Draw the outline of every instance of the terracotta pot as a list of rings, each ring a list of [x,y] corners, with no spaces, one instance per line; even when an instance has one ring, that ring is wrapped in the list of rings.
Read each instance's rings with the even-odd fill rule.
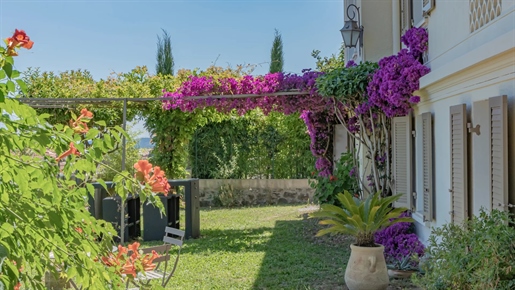
[[[389,277],[394,278],[410,278],[413,273],[416,273],[416,271],[410,270],[404,270],[392,269],[388,269],[388,273]]]
[[[346,286],[351,290],[385,290],[389,284],[389,278],[384,257],[384,246],[380,245],[376,247],[362,247],[351,245],[351,254],[345,273],[345,278]]]

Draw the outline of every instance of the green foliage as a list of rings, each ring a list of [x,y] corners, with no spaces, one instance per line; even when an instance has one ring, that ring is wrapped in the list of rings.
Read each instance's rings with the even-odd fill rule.
[[[111,251],[115,231],[111,224],[91,216],[87,209],[88,197],[94,195],[94,188],[89,182],[95,174],[98,166],[109,166],[102,163],[107,154],[120,145],[123,136],[128,137],[127,133],[118,126],[110,127],[96,116],[92,119],[88,112],[82,112],[79,118],[75,112],[69,112],[73,123],[63,119],[55,126],[49,125],[50,114],[40,114],[32,108],[19,102],[15,97],[18,89],[25,94],[39,90],[49,90],[43,86],[27,88],[17,71],[12,70],[13,58],[5,55],[5,48],[0,48],[0,109],[0,144],[0,249],[0,289],[11,289],[20,283],[24,289],[45,289],[43,282],[45,273],[68,280],[73,279],[75,283],[84,289],[121,289],[125,283],[113,270],[106,267],[97,260]],[[116,185],[116,193],[125,199],[129,192],[138,194],[143,202],[148,201],[163,210],[163,205],[152,195],[149,184],[142,185],[125,170],[112,178]],[[82,79],[85,83],[88,78],[81,74],[75,80]],[[65,161],[62,169],[56,160]],[[90,130],[83,130],[86,122]],[[104,180],[96,180],[105,187]],[[79,120],[82,125],[77,127]]]
[[[381,198],[379,192],[369,196],[363,200],[354,197],[347,191],[343,193],[338,194],[337,197],[342,206],[340,207],[330,204],[322,204],[320,210],[311,214],[311,217],[326,218],[319,223],[323,225],[330,225],[330,227],[322,229],[316,235],[321,236],[329,233],[338,234],[346,234],[356,237],[356,246],[368,247],[372,247],[376,246],[374,236],[376,232],[391,225],[401,222],[413,222],[412,217],[399,217],[407,208],[396,208],[394,209],[390,206],[403,195],[402,194]]]
[[[162,96],[162,89],[173,90],[191,75],[208,75],[216,78],[226,76],[237,76],[242,74],[243,67],[225,69],[218,67],[211,67],[203,71],[179,70],[175,76],[165,75],[150,75],[146,67],[138,67],[127,73],[113,74],[105,80],[95,81],[88,71],[70,71],[57,74],[50,72],[41,72],[37,69],[29,69],[25,74],[24,78],[28,84],[27,89],[23,96],[30,98],[120,98],[128,98],[127,120],[131,121],[137,117],[145,118],[145,125],[152,135],[155,147],[152,153],[152,163],[159,166],[167,172],[167,176],[171,178],[181,178],[186,176],[186,163],[188,155],[188,144],[196,128],[205,124],[210,120],[216,121],[221,119],[221,114],[213,110],[202,110],[189,113],[184,113],[179,110],[163,111],[160,101],[140,102],[130,102],[131,98],[156,98]],[[105,120],[107,126],[122,126],[122,101],[114,101],[109,103],[95,104],[89,104],[84,106],[94,113],[96,118]],[[38,113],[46,113],[50,115],[48,121],[54,124],[66,125],[71,117],[72,113],[77,114],[81,107],[77,108],[73,107],[64,109],[56,108],[37,109]]]
[[[337,162],[333,171],[333,175],[326,177],[317,175],[314,179],[310,179],[310,186],[315,189],[314,196],[318,203],[335,204],[333,205],[341,206],[337,198],[338,193],[348,191],[355,195],[359,196],[360,190],[357,178],[353,174],[355,170],[352,153],[348,152],[341,155],[340,159]]]
[[[354,108],[359,104],[367,100],[366,91],[371,75],[378,69],[378,63],[365,62],[356,66],[347,68],[343,67],[338,67],[317,78],[316,82],[317,82],[318,93],[326,97],[335,97],[337,100]]]
[[[281,35],[277,29],[276,28],[274,39],[271,50],[271,56],[270,67],[269,72],[271,73],[282,72],[284,63],[283,48],[282,38]]]
[[[128,73],[113,74],[104,80],[95,81],[90,72],[85,70],[67,71],[56,74],[52,72],[42,72],[38,69],[29,68],[24,74],[23,78],[27,85],[27,91],[23,93],[23,97],[30,98],[49,98],[64,99],[87,98],[119,98],[120,100],[112,102],[94,105],[94,104],[85,105],[78,108],[74,105],[63,108],[46,108],[36,110],[40,113],[46,113],[51,115],[47,120],[53,124],[67,124],[71,117],[71,112],[77,112],[80,108],[85,107],[94,112],[96,118],[104,120],[108,126],[121,126],[123,113],[123,103],[121,99],[126,98],[144,98],[151,97],[149,88],[145,83],[149,77],[146,67],[137,67]],[[127,114],[127,120],[130,121],[136,117],[138,113],[146,104],[144,103],[129,103]]]
[[[278,113],[272,113],[265,117],[260,110],[255,110],[242,117],[238,116],[229,116],[220,122],[212,122],[198,129],[195,133],[189,149],[193,176],[200,178],[220,178],[220,162],[215,156],[219,156],[222,163],[228,164],[233,157],[234,148],[238,148],[238,154],[232,174],[225,178],[304,178],[308,176],[313,163],[313,157],[310,152],[309,146],[310,142],[309,136],[305,132],[305,125],[297,113],[288,116]],[[222,137],[226,148],[224,153],[224,147],[220,145]]]
[[[330,57],[320,57],[321,51],[317,50],[312,50],[311,56],[316,59],[316,67],[317,71],[328,72],[332,71],[336,69],[344,68],[346,66],[345,61],[344,53],[345,49],[343,42],[337,55],[332,54]]]
[[[158,36],[157,49],[156,57],[157,61],[156,66],[156,74],[169,75],[174,75],[174,61],[172,53],[171,38],[169,34],[163,28],[163,34],[162,38]]]
[[[232,147],[230,153],[227,147],[223,137],[220,137],[221,145],[223,156],[219,156],[215,153],[213,153],[214,158],[216,159],[218,164],[217,168],[213,173],[214,178],[219,179],[228,179],[232,177],[234,173],[237,168],[237,162],[239,155],[239,151],[237,146]]]
[[[0,117],[0,180],[0,261],[0,288],[11,289],[20,282],[28,289],[45,289],[42,281],[45,272],[50,271],[54,276],[59,274],[66,279],[74,279],[76,283],[82,285],[86,288],[99,289],[116,288],[120,278],[93,259],[102,255],[111,249],[114,230],[110,224],[94,219],[85,208],[88,194],[93,194],[93,188],[88,184],[77,185],[71,178],[72,174],[84,181],[96,171],[96,167],[106,152],[116,146],[122,132],[118,128],[104,130],[107,138],[99,139],[94,137],[100,132],[93,128],[84,136],[75,133],[71,128],[63,126],[52,127],[47,122],[48,115],[38,115],[36,111],[12,98],[6,98],[0,101],[0,109],[3,113]],[[2,56],[1,90],[3,96],[15,96],[15,87],[5,85],[10,82],[23,83],[20,79],[13,78],[14,73],[6,68],[6,63],[12,64],[12,58]],[[81,157],[71,156],[61,172],[55,159],[48,155],[49,150],[61,153],[67,149],[70,142],[74,142],[76,147],[81,153]],[[93,144],[85,151],[87,142],[80,142],[84,140],[93,140]],[[61,173],[63,178],[56,178]],[[52,252],[54,259],[50,258]]]
[[[107,181],[112,181],[116,174],[122,171],[122,154],[123,152],[121,144],[108,154],[107,154],[102,162],[106,166],[100,166],[97,178]],[[129,138],[126,139],[126,169],[128,173],[132,176],[135,172],[133,165],[140,159],[140,155],[137,146],[137,142],[136,138],[138,134],[138,132],[131,131],[129,127],[127,130]]]
[[[426,274],[414,278],[415,283],[429,290],[444,289],[515,289],[515,247],[513,241],[515,241],[515,229],[508,223],[513,222],[512,216],[505,212],[494,210],[489,214],[482,208],[479,217],[474,217],[462,225],[452,224],[447,224],[432,231],[426,253],[429,257],[428,262],[420,265]]]

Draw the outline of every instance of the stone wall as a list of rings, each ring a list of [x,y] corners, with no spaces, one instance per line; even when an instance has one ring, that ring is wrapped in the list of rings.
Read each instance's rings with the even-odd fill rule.
[[[307,179],[211,179],[202,179],[199,181],[200,193],[200,202],[201,206],[236,206],[259,205],[292,204],[304,204],[313,201],[313,196],[314,190],[310,187]]]

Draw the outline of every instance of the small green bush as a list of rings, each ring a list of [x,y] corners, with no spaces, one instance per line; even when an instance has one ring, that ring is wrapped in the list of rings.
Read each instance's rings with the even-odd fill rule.
[[[350,192],[353,195],[359,195],[360,190],[355,170],[352,153],[348,151],[347,153],[343,153],[338,161],[335,165],[335,169],[333,175],[325,177],[323,176],[317,176],[309,182],[310,186],[315,189],[314,196],[315,200],[322,204],[322,203],[338,205],[341,205],[337,198],[337,194],[346,191]]]
[[[515,230],[509,223],[513,221],[508,213],[495,210],[489,213],[482,209],[479,216],[465,222],[463,226],[454,224],[447,224],[440,228],[433,229],[426,252],[429,258],[421,267],[425,274],[413,278],[415,284],[429,290],[452,289],[460,289],[464,290],[475,289],[515,289]]]

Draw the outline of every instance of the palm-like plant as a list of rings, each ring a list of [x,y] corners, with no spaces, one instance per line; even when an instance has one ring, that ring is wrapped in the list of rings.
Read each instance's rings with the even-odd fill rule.
[[[336,196],[343,206],[339,207],[331,204],[322,204],[320,210],[311,214],[311,217],[322,218],[327,218],[319,222],[323,225],[330,225],[331,227],[320,230],[316,236],[321,236],[329,233],[338,234],[346,234],[356,237],[356,246],[367,247],[373,247],[377,246],[374,238],[376,232],[381,229],[400,222],[413,222],[412,217],[398,217],[408,208],[392,208],[391,204],[400,198],[402,194],[381,198],[379,192],[369,196],[365,200],[361,200],[352,196],[349,192],[345,191],[344,193],[340,193]]]

